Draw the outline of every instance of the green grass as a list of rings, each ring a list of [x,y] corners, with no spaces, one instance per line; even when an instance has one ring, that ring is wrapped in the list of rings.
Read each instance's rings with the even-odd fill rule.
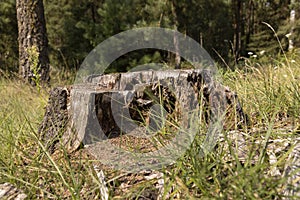
[[[300,120],[300,58],[290,58],[290,62],[286,60],[278,61],[273,59],[271,64],[262,64],[253,60],[248,60],[241,70],[221,72],[220,76],[224,84],[229,86],[231,90],[236,91],[245,111],[250,117],[251,125],[240,130],[245,134],[247,150],[244,162],[240,162],[238,152],[234,146],[235,140],[231,138],[224,131],[224,142],[218,145],[216,150],[203,157],[199,154],[203,136],[198,135],[190,148],[183,157],[179,159],[176,163],[161,170],[164,174],[164,188],[163,199],[273,199],[282,195],[283,186],[287,179],[280,176],[270,176],[270,169],[276,167],[281,173],[288,156],[289,147],[275,154],[277,161],[271,165],[268,150],[273,141],[280,141],[276,144],[278,148],[285,141],[293,140],[299,128]],[[28,195],[30,199],[65,199],[85,199],[100,198],[99,182],[92,165],[98,163],[87,155],[81,150],[71,154],[66,153],[63,147],[54,155],[49,155],[40,141],[40,137],[37,133],[38,127],[42,119],[47,101],[47,92],[42,90],[39,92],[27,85],[14,80],[0,79],[0,139],[1,143],[0,154],[0,183],[9,182],[24,190]],[[145,191],[153,190],[155,181],[131,181],[119,172],[109,170],[105,171],[110,195],[116,199],[136,199],[140,196],[145,195]],[[127,183],[131,186],[125,190],[121,190],[122,183]]]
[[[0,85],[1,100],[0,109],[0,138],[2,147],[0,149],[0,182],[11,182],[25,191],[29,195],[29,199],[34,199],[38,196],[45,199],[52,198],[62,198],[65,196],[80,199],[80,189],[85,186],[84,183],[90,181],[85,181],[85,177],[88,177],[91,165],[87,164],[83,166],[83,161],[78,156],[78,159],[71,160],[67,154],[63,153],[56,157],[51,157],[42,144],[39,135],[37,135],[37,131],[43,117],[44,112],[44,108],[47,102],[47,91],[39,91],[27,85],[17,81],[1,80]],[[90,178],[91,182],[96,179]]]

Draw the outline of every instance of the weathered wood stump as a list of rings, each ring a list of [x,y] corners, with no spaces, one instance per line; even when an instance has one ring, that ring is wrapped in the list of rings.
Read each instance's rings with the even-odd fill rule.
[[[113,156],[114,147],[106,147],[112,144],[119,144],[123,142],[130,144],[142,146],[141,151],[152,151],[146,148],[147,144],[143,138],[139,138],[137,142],[135,136],[145,135],[149,132],[159,130],[164,124],[162,118],[171,115],[173,120],[183,121],[182,125],[188,125],[187,121],[181,113],[183,109],[190,110],[197,105],[204,109],[204,117],[208,125],[215,111],[212,107],[223,107],[222,109],[229,117],[233,112],[235,127],[249,123],[247,116],[244,112],[238,100],[237,94],[226,87],[214,81],[209,72],[197,70],[171,70],[169,71],[144,71],[119,74],[97,75],[89,76],[83,83],[74,85],[67,88],[54,88],[50,93],[49,101],[46,111],[44,119],[40,127],[39,132],[44,143],[51,152],[55,151],[60,144],[70,151],[74,151],[82,144],[84,144],[103,159],[109,156]],[[291,163],[287,163],[285,169],[284,176],[288,176],[292,172],[299,166],[299,157],[297,152],[299,152],[299,143],[296,144],[295,153],[291,154]],[[299,191],[295,189],[295,183],[299,184],[299,172],[290,177],[285,191],[285,195],[299,195]],[[244,160],[243,148],[247,148],[241,134],[238,136],[232,134],[238,141],[239,159]],[[161,105],[156,111],[163,111],[161,116],[151,115],[151,108],[157,104]],[[228,116],[223,124],[225,129],[229,130],[232,125]],[[111,139],[110,143],[105,143],[99,148],[94,148],[93,144],[96,142],[106,141]],[[129,137],[117,140],[121,135],[129,132]],[[141,129],[140,124],[150,126],[150,131],[146,129]],[[129,162],[122,164],[131,167],[130,162],[130,158],[124,158]],[[126,126],[121,125],[118,121],[123,121]],[[152,112],[153,113],[159,115],[159,112]],[[216,139],[211,136],[211,140]],[[116,155],[117,159],[121,155]],[[130,121],[132,118],[135,123]],[[227,132],[231,134],[232,130]],[[109,150],[110,154],[106,154]]]
[[[151,125],[151,128],[155,130],[161,128],[162,124],[156,122],[160,119],[155,120],[155,116],[149,116],[149,109],[154,105],[159,103],[162,107],[164,112],[179,118],[185,116],[180,116],[180,112],[185,109],[189,110],[194,108],[202,102],[203,106],[209,109],[212,106],[221,107],[225,103],[227,107],[233,107],[238,116],[238,120],[240,124],[247,123],[247,118],[243,111],[236,94],[220,84],[214,81],[209,71],[202,70],[170,70],[168,71],[143,71],[127,73],[89,76],[83,83],[67,88],[54,88],[50,93],[49,101],[46,111],[44,119],[39,129],[42,139],[49,149],[53,151],[58,141],[62,138],[63,144],[70,150],[77,149],[80,143],[89,144],[102,140],[107,137],[112,138],[117,136],[122,132],[131,132],[141,123]],[[211,110],[205,114],[207,122],[209,117],[212,112]],[[126,127],[115,121],[125,121]],[[219,101],[224,101],[219,105],[213,105]],[[92,132],[96,130],[100,131],[99,135]],[[138,123],[131,123],[132,119]],[[122,108],[127,106],[127,110]],[[130,122],[127,118],[132,118]]]

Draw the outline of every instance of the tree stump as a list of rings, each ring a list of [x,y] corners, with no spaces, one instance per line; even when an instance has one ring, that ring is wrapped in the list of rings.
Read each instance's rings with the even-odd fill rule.
[[[119,120],[126,120],[126,117],[134,118],[135,124],[127,121],[128,127],[122,127],[123,131],[129,132],[133,130],[138,123],[148,123],[152,129],[156,129],[162,126],[161,122],[157,123],[154,116],[149,116],[149,111],[150,107],[157,103],[161,105],[165,113],[180,118],[180,114],[178,108],[180,103],[181,108],[188,109],[194,107],[202,102],[207,109],[216,101],[224,98],[226,105],[225,109],[231,107],[231,112],[237,113],[238,121],[239,124],[249,123],[247,117],[243,111],[236,94],[226,87],[214,81],[208,71],[202,70],[169,70],[165,71],[143,71],[102,75],[95,75],[87,77],[83,83],[72,86],[68,88],[54,88],[50,93],[49,101],[46,110],[45,116],[39,130],[42,140],[49,150],[53,152],[61,138],[64,146],[71,151],[78,148],[81,143],[88,144],[103,140],[107,137],[111,138],[116,137],[120,134],[120,124],[115,122]],[[121,112],[123,116],[113,116],[114,112]],[[129,112],[122,110],[122,106],[127,106]],[[116,100],[123,103],[113,103],[112,96]],[[209,121],[209,114],[210,110],[206,114],[206,120]],[[102,133],[93,134],[93,130],[98,130]],[[193,91],[191,94],[191,87]]]
[[[48,104],[43,121],[40,127],[39,131],[41,138],[48,150],[52,153],[60,146],[57,145],[62,145],[69,151],[74,151],[82,144],[91,149],[96,154],[101,155],[101,159],[105,159],[106,156],[114,157],[112,153],[106,154],[107,150],[113,152],[113,148],[107,149],[103,146],[103,152],[98,148],[94,148],[92,144],[103,141],[111,140],[110,144],[119,144],[120,141],[133,146],[141,145],[140,150],[143,152],[152,151],[146,148],[148,144],[142,138],[135,142],[135,136],[158,130],[165,124],[161,117],[167,118],[168,115],[172,115],[174,120],[183,121],[183,125],[188,125],[185,118],[181,115],[182,108],[187,109],[202,105],[205,121],[208,125],[215,111],[211,107],[221,106],[227,117],[223,123],[223,128],[228,130],[232,137],[238,138],[239,150],[238,154],[241,161],[245,156],[240,149],[245,148],[243,138],[239,138],[230,131],[230,127],[236,128],[236,126],[248,125],[250,123],[239,102],[237,94],[228,88],[214,81],[208,71],[194,70],[170,70],[168,71],[144,71],[103,75],[94,75],[87,77],[83,83],[74,85],[67,88],[55,88],[51,90]],[[299,183],[299,174],[297,170],[299,167],[299,141],[290,156],[289,160],[286,164],[283,176],[293,175],[288,178],[288,182],[284,191],[284,195],[299,195],[299,191],[296,189]],[[160,117],[155,116],[160,114],[151,110],[158,102],[162,109],[154,110],[155,111],[164,111]],[[116,121],[126,121],[127,117],[133,119],[135,123],[126,122],[127,126],[124,127]],[[140,129],[140,124],[148,125],[149,129]],[[123,134],[129,133],[128,137],[117,140]],[[127,163],[123,163],[123,166],[130,165],[130,159]],[[223,100],[225,104],[217,104]],[[213,136],[207,140],[215,140]],[[172,88],[168,83],[175,87]],[[234,119],[229,117],[233,115]],[[188,90],[192,88],[192,92]]]

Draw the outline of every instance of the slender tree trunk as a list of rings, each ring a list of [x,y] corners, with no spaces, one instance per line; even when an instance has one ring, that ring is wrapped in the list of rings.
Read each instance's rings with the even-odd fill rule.
[[[180,69],[181,67],[181,57],[179,51],[179,43],[177,34],[174,34],[173,41],[176,53],[175,51],[175,69]],[[177,32],[178,22],[177,15],[174,4],[172,2],[172,12],[174,23],[173,21],[174,25],[174,30],[176,30]]]
[[[247,21],[247,27],[246,40],[246,44],[249,44],[250,42],[250,37],[253,33],[254,21],[254,4],[253,0],[251,0],[248,2],[247,15],[246,19]]]
[[[232,3],[234,15],[234,45],[233,43],[234,49],[234,54],[236,61],[236,63],[241,54],[242,46],[242,27],[243,29],[242,22],[242,9],[243,3],[242,5],[242,0],[234,0]]]
[[[16,0],[16,5],[18,25],[18,29],[19,55],[19,72],[22,77],[23,78],[33,85],[36,85],[41,83],[46,84],[49,82],[49,68],[48,45],[48,41],[46,33],[46,27],[44,15],[44,11],[43,0]]]
[[[295,1],[296,0],[291,0],[291,6],[292,8],[290,12],[290,20],[291,28],[288,39],[289,39],[289,43],[288,50],[290,51],[294,49],[294,43],[293,39],[295,26],[295,21],[296,11],[294,7]]]

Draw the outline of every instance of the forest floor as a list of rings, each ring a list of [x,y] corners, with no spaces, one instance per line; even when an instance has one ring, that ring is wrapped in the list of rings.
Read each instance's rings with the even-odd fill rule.
[[[272,59],[268,64],[263,64],[253,60],[247,60],[241,69],[221,71],[218,76],[224,85],[229,86],[231,90],[236,92],[242,104],[244,111],[248,114],[251,124],[242,128],[235,126],[231,127],[231,131],[224,131],[222,138],[223,142],[217,145],[216,150],[209,153],[205,156],[199,156],[199,149],[202,143],[203,137],[196,137],[190,149],[172,165],[165,167],[158,172],[124,173],[112,169],[108,169],[88,154],[85,149],[81,149],[71,154],[67,153],[63,147],[54,155],[50,155],[42,144],[37,131],[43,117],[48,98],[48,92],[43,89],[39,91],[17,80],[0,79],[0,139],[1,143],[0,154],[0,183],[9,182],[24,191],[30,199],[101,199],[101,194],[107,192],[111,199],[251,199],[282,199],[284,194],[285,186],[289,176],[284,176],[284,169],[295,143],[299,139],[300,127],[300,59],[295,57],[281,60]],[[242,155],[240,155],[240,145],[234,145],[241,134],[243,137]],[[105,175],[105,188],[98,177]],[[103,169],[104,174],[100,173],[99,169]]]

